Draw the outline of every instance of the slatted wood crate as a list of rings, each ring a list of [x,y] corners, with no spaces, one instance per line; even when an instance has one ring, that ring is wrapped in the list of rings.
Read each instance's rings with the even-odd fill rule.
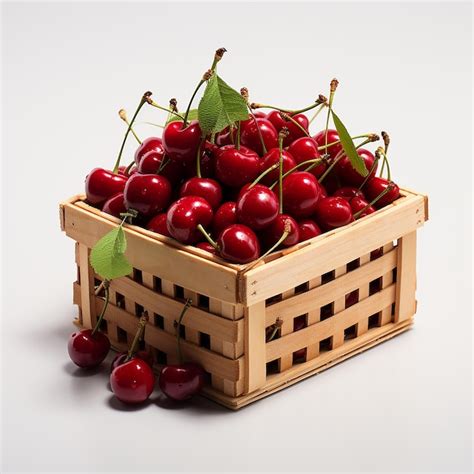
[[[286,250],[273,253],[252,269],[228,263],[199,249],[181,245],[173,240],[132,225],[124,226],[128,244],[126,256],[135,269],[132,275],[111,282],[111,302],[105,316],[104,329],[116,350],[125,350],[136,330],[138,318],[146,309],[151,317],[145,332],[144,344],[153,352],[157,370],[162,363],[176,363],[175,322],[186,298],[192,298],[192,305],[183,322],[183,351],[185,358],[201,363],[210,377],[204,391],[206,396],[232,409],[237,409],[329,367],[392,337],[409,328],[416,310],[416,231],[428,218],[427,197],[404,189],[400,198],[389,206],[367,217]],[[89,264],[89,251],[101,237],[118,224],[119,220],[85,204],[83,196],[75,196],[60,205],[61,227],[76,243],[77,280],[74,284],[74,303],[80,307],[76,325],[89,328],[94,325],[103,300],[93,292],[100,280]],[[279,328],[275,338],[267,343],[265,338],[277,322]],[[304,319],[304,328],[295,331],[295,318]]]

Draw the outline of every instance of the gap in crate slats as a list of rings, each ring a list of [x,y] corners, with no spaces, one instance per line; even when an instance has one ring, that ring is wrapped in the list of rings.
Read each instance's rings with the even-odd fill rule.
[[[184,299],[184,288],[178,285],[174,285],[175,291],[175,298],[180,299]]]
[[[145,348],[145,343],[144,339],[140,339],[138,344],[139,350],[144,350]]]
[[[320,341],[319,344],[319,351],[320,353],[325,352],[332,350],[332,336],[329,337]]]
[[[368,320],[368,329],[372,329],[380,326],[380,313],[376,313],[376,314],[371,315]]]
[[[209,310],[209,297],[206,296],[201,294],[198,294],[198,307],[200,307],[202,309]]]
[[[359,289],[357,289],[345,295],[345,308],[349,308],[349,307],[354,305],[354,304],[358,303],[359,299]]]
[[[142,271],[136,268],[133,268],[133,280],[141,284],[142,283],[143,283]]]
[[[159,364],[166,365],[167,363],[167,354],[157,349],[156,352],[156,362]]]
[[[383,255],[383,248],[381,247],[372,251],[371,251],[370,255],[370,259],[371,261],[375,260],[379,258]]]
[[[357,324],[355,324],[349,327],[344,330],[344,340],[353,339],[356,337],[357,333]]]
[[[295,294],[298,294],[303,293],[309,290],[309,282],[305,282],[295,287]]]
[[[141,317],[144,313],[144,307],[141,305],[137,303],[135,303],[135,315],[139,317]]]
[[[348,272],[352,271],[360,267],[360,259],[358,258],[348,263],[346,267],[347,271]]]
[[[293,321],[293,331],[297,331],[307,327],[307,314],[302,314],[304,315],[297,316]]]
[[[320,308],[320,321],[323,321],[333,316],[334,314],[334,303],[332,302]]]
[[[200,332],[199,335],[199,345],[207,349],[210,349],[210,335],[202,332]]]
[[[266,374],[267,376],[273,374],[278,373],[278,368],[279,364],[278,363],[278,359],[276,359],[266,364]]]
[[[124,295],[121,294],[117,292],[116,295],[116,306],[120,308],[124,308],[125,306],[125,299]]]
[[[81,283],[80,267],[79,266],[75,267],[77,268],[76,280],[79,285],[81,284]]]
[[[392,271],[393,283],[396,283],[397,281],[397,268],[395,267]]]
[[[182,324],[180,324],[179,327],[180,338],[183,339],[187,338],[186,337],[186,333],[185,326]]]
[[[321,276],[321,285],[325,284],[335,279],[335,270],[333,270],[331,271],[326,273]]]
[[[164,329],[164,317],[156,313],[154,313],[154,325],[159,328],[162,329]]]
[[[391,316],[394,316],[395,314],[395,303],[392,303],[391,308]]]
[[[100,330],[106,334],[107,334],[108,330],[108,328],[107,321],[104,319],[102,319],[100,326]]]
[[[117,334],[118,342],[123,343],[127,343],[128,336],[126,331],[119,327],[117,329]]]
[[[266,299],[266,306],[271,306],[271,305],[276,303],[282,301],[282,294],[278,294]]]
[[[162,292],[162,283],[160,278],[156,276],[153,276],[153,290],[157,292]]]
[[[381,291],[382,285],[382,280],[380,277],[370,282],[369,287],[369,295],[372,295],[376,293]]]

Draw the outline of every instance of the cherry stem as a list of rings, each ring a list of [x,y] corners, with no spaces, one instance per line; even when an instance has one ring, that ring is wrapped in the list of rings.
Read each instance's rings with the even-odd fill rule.
[[[263,154],[266,154],[267,153],[267,149],[261,131],[256,117],[253,113],[251,108],[249,104],[248,106],[249,112],[256,126],[258,135],[259,135],[259,140],[260,140],[263,152]]]
[[[124,109],[120,109],[118,113],[120,118],[130,127],[130,130],[137,141],[141,146],[141,144],[142,142],[137,135],[134,130],[131,126],[128,120],[128,118],[125,110]]]
[[[279,213],[282,214],[283,212],[283,188],[282,184],[283,180],[283,144],[284,138],[288,136],[288,129],[283,127],[279,134],[278,140],[279,142],[279,181]]]
[[[123,213],[120,213],[120,217],[122,217],[122,220],[119,226],[119,227],[123,227],[123,225],[128,219],[128,221],[130,224],[132,219],[137,217],[139,212],[133,209],[128,209],[127,212]]]
[[[299,109],[295,110],[291,110],[270,105],[257,103],[252,103],[251,106],[252,109],[267,108],[279,111],[285,113],[294,115],[306,112],[315,108],[316,107],[325,103],[326,99],[323,95],[319,95],[317,100],[312,104],[306,107]]]
[[[312,123],[326,106],[329,105],[326,103],[322,103],[318,109],[314,114],[310,120],[309,121],[309,125],[313,124]]]
[[[98,289],[102,286],[104,290],[104,303],[101,310],[100,314],[94,327],[92,331],[91,336],[94,336],[99,329],[109,303],[109,295],[110,297],[109,291],[110,281],[106,279],[103,280],[103,281],[96,292],[96,294],[101,291]]]
[[[152,93],[148,91],[143,94],[143,95],[135,112],[129,124],[123,140],[120,149],[116,162],[113,169],[113,173],[117,173],[120,163],[121,158],[125,145],[128,136],[131,130],[133,124],[139,112],[145,103],[149,100]]]
[[[380,156],[376,151],[375,158],[375,159],[367,175],[364,179],[360,186],[359,185],[358,190],[362,190],[362,189],[370,178],[373,172],[377,166],[378,162],[380,158]]]
[[[201,151],[203,144],[205,141],[205,137],[202,137],[197,150],[196,165],[196,176],[199,178],[201,178]]]
[[[383,157],[383,163],[381,172],[380,176],[382,176],[382,172],[384,171],[385,163],[387,167],[387,180],[390,181],[391,181],[391,171],[390,166],[387,155],[385,153],[382,149],[379,149],[380,153]]]
[[[197,93],[201,87],[206,81],[203,77],[199,82],[192,95],[187,107],[183,120],[183,130],[187,125],[187,121],[191,107],[193,101]]]
[[[168,112],[168,114],[174,115],[175,116],[182,120],[185,118],[182,115],[175,111],[171,109],[161,106],[154,101],[150,99],[146,102],[148,102],[148,104],[160,110]]]
[[[204,228],[202,225],[203,224],[199,224],[198,223],[197,228],[203,235],[208,242],[218,251],[219,251],[219,248],[217,243],[213,240],[209,234]]]
[[[252,188],[253,187],[260,182],[261,179],[268,174],[274,170],[278,168],[279,168],[280,164],[279,163],[275,163],[259,175],[250,185],[248,189]]]
[[[162,160],[158,169],[156,173],[158,176],[164,168],[171,162],[171,159],[169,157],[165,156],[165,159]]]
[[[138,328],[136,332],[133,340],[126,357],[124,363],[130,361],[137,350],[138,343],[142,336],[144,332],[147,323],[149,319],[147,311],[145,311],[139,320],[138,324]]]
[[[326,119],[325,134],[325,145],[327,148],[328,142],[328,134],[329,122],[332,110],[332,105],[334,97],[334,95],[338,85],[338,83],[337,79],[333,79],[330,84],[330,94],[329,99],[328,110]]]
[[[370,207],[374,205],[377,202],[386,194],[393,189],[393,185],[389,184],[381,193],[363,208],[361,209],[353,215],[354,219],[356,219],[364,212]]]
[[[181,346],[180,329],[182,322],[184,316],[186,312],[191,305],[193,301],[189,298],[188,298],[185,303],[183,307],[177,322],[176,325],[177,350],[179,364],[183,364],[183,359],[182,355]]]
[[[237,132],[237,134],[236,145],[235,145],[237,150],[240,150],[241,132],[241,121],[238,121]],[[233,132],[231,131],[230,131],[231,133]]]
[[[124,172],[125,175],[127,176],[131,169],[135,163],[135,161],[132,161],[126,168]]]
[[[268,342],[272,341],[278,332],[281,327],[283,323],[283,322],[281,319],[277,318],[277,319],[273,325],[273,329],[270,335],[266,341],[267,342]]]
[[[317,166],[325,161],[321,158],[319,158],[315,159],[307,160],[298,164],[286,172],[282,175],[282,180],[294,171],[300,168],[309,164],[314,164],[306,170],[310,169],[314,166]],[[268,188],[273,189],[279,182],[280,181],[276,181]]]
[[[282,112],[281,115],[284,119],[291,122],[301,130],[305,135],[305,136],[310,137],[310,136],[309,132],[292,117],[289,114]]]

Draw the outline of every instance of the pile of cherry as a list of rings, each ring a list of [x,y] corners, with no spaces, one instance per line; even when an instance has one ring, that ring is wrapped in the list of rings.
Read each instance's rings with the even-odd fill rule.
[[[399,197],[399,187],[389,178],[377,177],[378,161],[382,155],[385,166],[388,135],[383,133],[385,148],[379,147],[375,154],[359,145],[355,147],[369,174],[364,177],[356,170],[346,154],[337,131],[327,127],[312,136],[309,131],[310,119],[303,113],[292,113],[273,108],[267,113],[262,113],[260,104],[249,104],[249,118],[210,136],[202,137],[199,121],[173,120],[165,126],[161,137],[149,137],[142,141],[136,150],[133,163],[114,172],[97,167],[86,177],[86,194],[88,203],[116,217],[131,209],[138,214],[133,223],[151,231],[209,251],[229,261],[241,264],[251,262],[274,248],[291,246],[352,222],[388,205]],[[353,138],[364,138],[362,145],[379,139],[374,133]]]

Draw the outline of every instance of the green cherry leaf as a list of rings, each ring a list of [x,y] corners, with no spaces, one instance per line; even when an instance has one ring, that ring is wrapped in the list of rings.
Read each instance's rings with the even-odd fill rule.
[[[342,122],[336,114],[332,111],[333,120],[345,153],[349,159],[352,166],[358,173],[364,177],[368,175],[368,171],[363,160],[357,152],[356,148],[350,135],[346,128]]]
[[[243,97],[235,90],[228,85],[215,73],[209,80],[198,108],[198,117],[203,136],[213,133],[217,133],[236,122],[248,119],[248,114],[247,105]]]
[[[191,109],[189,112],[188,117],[188,121],[197,120],[198,118],[198,110],[196,109]],[[170,114],[170,116],[166,122],[166,126],[169,123],[177,121],[182,121],[182,119],[176,115]]]
[[[90,256],[90,262],[96,273],[105,279],[110,280],[128,275],[132,272],[133,268],[127,260],[124,254],[127,246],[126,237],[121,225],[108,233],[101,238],[92,249]]]

